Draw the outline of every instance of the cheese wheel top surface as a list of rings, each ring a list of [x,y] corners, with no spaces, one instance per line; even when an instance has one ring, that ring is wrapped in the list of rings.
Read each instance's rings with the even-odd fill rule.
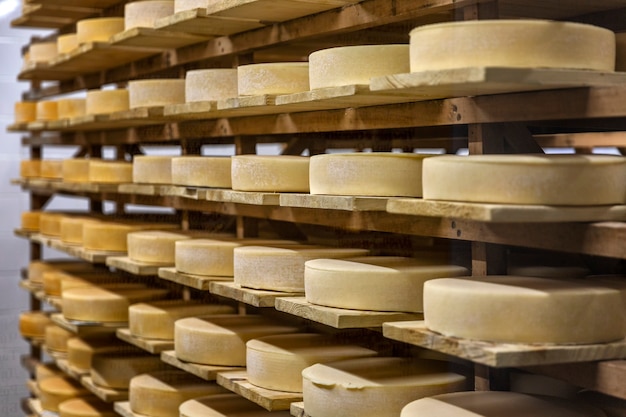
[[[124,30],[128,30],[137,27],[142,27],[153,28],[156,20],[169,16],[174,14],[174,0],[142,0],[125,4],[124,15]]]
[[[73,399],[67,400],[59,404],[59,417],[113,417],[120,416],[114,410],[111,404],[106,403],[98,398],[77,398]]]

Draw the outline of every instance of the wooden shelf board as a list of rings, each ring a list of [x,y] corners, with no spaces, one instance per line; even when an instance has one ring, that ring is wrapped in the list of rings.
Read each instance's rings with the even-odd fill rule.
[[[120,184],[117,191],[122,194],[132,194],[141,195],[158,196],[163,194],[162,191],[163,186],[155,184],[146,184],[131,183],[127,184]]]
[[[306,0],[219,0],[211,3],[206,10],[207,14],[218,16],[222,16],[236,18],[248,18],[253,17],[262,21],[275,22],[281,22],[325,11],[352,3],[355,3],[361,0],[346,1],[340,0],[328,0],[313,2]]]
[[[319,209],[326,209],[356,211],[385,211],[389,200],[387,197],[370,197],[348,196],[315,195],[307,194],[298,194],[282,193],[279,200],[280,206],[291,207],[297,207]]]
[[[289,410],[292,402],[303,401],[302,393],[284,392],[265,389],[254,385],[248,382],[247,373],[244,369],[239,371],[223,372],[218,373],[216,382],[220,385],[259,405],[269,411],[274,411]]]
[[[80,182],[68,182],[62,181],[51,184],[51,188],[54,190],[63,191],[75,192],[90,193],[118,193],[118,187],[123,184],[111,183],[102,183]]]
[[[10,23],[10,28],[31,28],[54,29],[59,29],[64,27],[73,23],[72,19],[56,17],[44,16],[30,15],[26,14],[13,19]]]
[[[205,189],[205,200],[212,201],[234,203],[254,205],[262,205],[279,206],[280,193],[257,192],[238,191],[227,189]]]
[[[128,256],[116,256],[114,257],[108,257],[106,261],[106,265],[112,267],[123,270],[135,275],[146,276],[157,276],[159,268],[170,266],[166,264],[150,264],[131,260]]]
[[[28,122],[21,122],[19,123],[14,123],[7,126],[6,129],[9,132],[22,132],[27,131],[28,126]]]
[[[115,322],[108,323],[102,322],[89,322],[72,320],[66,319],[61,313],[51,314],[51,320],[56,324],[66,330],[76,334],[78,336],[86,335],[93,332],[94,328],[108,329],[114,331],[119,328],[128,327],[128,322],[122,322],[119,323]]]
[[[60,311],[62,308],[62,298],[59,296],[49,296],[44,294],[46,293],[41,292],[41,299],[53,307]],[[36,294],[36,297],[39,298],[38,294]]]
[[[423,321],[406,321],[406,322],[384,323],[383,328],[383,335],[388,338],[438,351],[492,367],[516,367],[538,365],[548,365],[613,359],[626,357],[626,340],[611,343],[580,345],[514,344],[494,343],[449,337],[428,330]]]
[[[336,328],[340,329],[355,328],[377,328],[382,327],[383,323],[404,320],[422,320],[424,315],[416,313],[384,312],[351,310],[334,308],[315,305],[307,302],[304,297],[290,297],[288,298],[277,298],[275,306],[277,310]]]
[[[95,384],[90,376],[83,376],[81,379],[81,384],[99,398],[105,402],[109,403],[111,402],[124,401],[128,400],[129,393],[128,390],[116,389],[107,388],[99,386]]]
[[[54,249],[60,250],[73,256],[95,264],[105,264],[110,257],[119,256],[121,252],[100,251],[88,250],[81,246],[67,244],[57,239],[46,239],[46,245]]]
[[[191,363],[179,360],[176,356],[175,351],[174,350],[161,352],[161,360],[168,364],[197,376],[202,379],[209,381],[213,381],[216,379],[218,372],[224,372],[240,370],[243,368],[238,367],[216,366],[204,365]]]
[[[144,27],[136,27],[114,35],[110,38],[110,43],[115,46],[122,46],[136,48],[144,48],[149,50],[162,51],[183,47],[207,40],[207,37],[181,32],[172,32],[165,30],[160,30]]]
[[[45,3],[49,5],[64,6],[77,6],[93,8],[100,9],[105,9],[120,4],[120,0],[38,0],[41,1],[45,1]],[[37,1],[29,1],[34,3]]]
[[[290,405],[290,414],[295,417],[311,417],[305,412],[304,407],[304,403],[302,402],[295,402]]]
[[[164,351],[174,349],[174,340],[152,340],[133,336],[128,328],[119,328],[115,331],[118,338],[128,343],[138,347],[152,354],[159,354]]]
[[[178,12],[173,15],[159,19],[155,22],[155,28],[159,30],[164,30],[204,36],[210,38],[225,36],[258,28],[263,27],[263,23],[256,19],[235,18],[212,16],[206,13],[206,9],[197,9]]]
[[[217,295],[232,299],[257,307],[274,307],[276,300],[280,297],[291,297],[301,295],[300,293],[289,293],[274,291],[258,290],[247,288],[243,288],[233,282],[219,282],[215,281],[210,283],[210,292]]]
[[[128,401],[116,401],[114,404],[114,411],[115,411],[120,415],[124,417],[147,417],[146,415],[140,414],[133,412],[130,406],[130,402]]]
[[[217,101],[202,101],[200,102],[193,102],[181,104],[174,104],[165,106],[164,111],[164,116],[174,119],[183,121],[186,120],[194,120],[211,119],[221,117],[228,112],[217,110]],[[15,127],[17,131],[22,124],[18,124]]]
[[[48,4],[45,0],[41,0],[37,3],[33,2],[23,5],[22,10],[22,16],[36,18],[35,17],[69,19],[75,21],[87,18],[94,15],[100,11],[97,9],[82,5],[53,4],[55,5]]]
[[[26,382],[26,386],[29,392],[36,397],[40,396],[39,395],[39,389],[36,380],[32,379],[28,379]]]
[[[34,235],[38,234],[38,231],[22,229],[14,229],[14,234],[15,236],[29,239]]]
[[[144,107],[121,111],[108,114],[88,115],[70,119],[68,124],[65,130],[97,130],[127,128],[154,125],[164,122],[163,112],[164,106],[157,106],[153,107]]]
[[[206,200],[206,193],[207,189],[203,188],[190,187],[186,186],[169,185],[162,187],[161,191],[164,196],[182,197],[195,200]]]
[[[284,112],[275,105],[275,100],[276,96],[272,95],[260,95],[258,96],[243,96],[230,98],[218,101],[217,106],[218,111],[222,111],[230,117],[241,117],[274,114]]]
[[[58,416],[58,413],[51,412],[43,409],[43,408],[39,399],[31,398],[30,397],[27,401],[29,407],[34,414],[39,417],[53,417]]]
[[[55,360],[58,367],[64,372],[71,377],[79,381],[84,376],[89,374],[89,369],[79,369],[69,365],[69,363],[67,359],[60,358]]]
[[[232,281],[233,277],[211,276],[205,276],[188,274],[179,272],[174,268],[159,268],[158,272],[158,276],[163,279],[200,290],[208,291],[210,288],[210,283],[215,282]]]

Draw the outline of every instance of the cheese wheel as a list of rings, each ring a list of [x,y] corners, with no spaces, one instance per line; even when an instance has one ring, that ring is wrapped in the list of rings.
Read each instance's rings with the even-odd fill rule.
[[[31,44],[29,48],[29,61],[33,63],[48,63],[56,58],[58,54],[56,42],[42,42]]]
[[[234,282],[244,287],[277,291],[296,292],[303,292],[305,288],[304,281],[305,261],[322,258],[347,258],[368,255],[368,249],[348,248],[334,248],[309,245],[285,247],[244,246],[234,249]]]
[[[246,369],[248,381],[252,384],[265,389],[292,392],[302,392],[302,370],[317,363],[331,362],[348,359],[376,356],[377,352],[367,348],[339,342],[331,336],[311,333],[267,336],[247,341]]]
[[[375,256],[342,260],[338,259],[316,259],[305,262],[304,280],[306,300],[311,303],[330,307],[361,310],[419,312],[423,312],[423,286],[426,281],[435,278],[465,276],[470,272],[462,266],[437,264],[437,259],[419,259],[385,256]]]
[[[57,107],[58,119],[70,119],[85,116],[86,112],[86,99],[82,98],[76,98],[72,99],[62,99],[57,101]]]
[[[62,297],[64,292],[74,288],[95,287],[106,290],[120,290],[141,289],[145,289],[147,288],[145,284],[141,283],[125,282],[121,280],[124,278],[114,276],[108,277],[103,275],[101,276],[85,276],[77,277],[69,275],[60,280],[58,284],[60,288],[57,293],[52,293],[46,292],[46,294],[59,296]]]
[[[418,398],[462,390],[466,384],[465,377],[449,371],[449,365],[444,362],[411,358],[377,357],[345,360],[324,364],[316,364],[302,370],[304,409],[307,415],[330,417],[374,417],[398,415],[405,405]]]
[[[231,157],[193,156],[182,156],[173,158],[171,162],[171,169],[172,183],[178,185],[205,187],[226,188],[231,188],[232,184],[231,179]]]
[[[473,391],[469,392],[460,392],[437,395],[412,401],[401,410],[400,417],[438,416],[461,417],[494,416],[498,415],[517,416],[555,417],[601,417],[605,416],[604,412],[586,404],[575,401],[556,398],[543,395],[537,396],[511,392],[497,391]]]
[[[316,51],[309,55],[309,73],[311,90],[322,88],[356,84],[363,84],[370,85],[370,78],[395,74],[406,73],[410,72],[409,61],[409,45],[401,45],[365,45],[338,47]]]
[[[182,318],[202,315],[221,314],[228,314],[236,312],[230,305],[206,304],[192,300],[166,300],[147,303],[142,303],[134,304],[129,307],[129,329],[131,334],[136,337],[151,339],[174,340],[174,325],[175,321]]]
[[[429,156],[411,153],[371,152],[366,153],[349,153],[316,155],[311,157],[309,174],[311,194],[348,195],[375,196],[395,196],[422,197],[422,161]]]
[[[471,67],[505,67],[583,69],[606,71],[613,71],[615,67],[615,36],[612,31],[599,27],[578,23],[535,20],[482,20],[476,21],[453,22],[427,25],[412,30],[410,34],[410,71],[414,72]]]
[[[94,337],[93,336],[84,338],[74,337],[67,340],[67,360],[69,365],[74,368],[81,371],[88,371],[91,367],[92,355],[118,352],[131,353],[139,353],[140,350],[118,339],[113,335],[111,336],[105,334]]]
[[[64,260],[31,261],[28,266],[28,280],[33,283],[42,284],[43,282],[43,274],[47,271],[87,271],[93,269],[93,265],[87,262],[79,260]]]
[[[185,81],[185,99],[186,103],[208,101],[218,101],[238,96],[237,69],[225,68],[221,69],[204,69],[187,71]]]
[[[80,183],[84,183],[89,182],[89,173],[90,159],[84,158],[69,158],[62,161],[62,178],[64,182]]]
[[[126,289],[108,290],[101,288],[91,286],[68,289],[62,292],[63,314],[66,319],[92,322],[128,322],[128,309],[130,305],[139,302],[161,299],[167,295],[168,291],[164,289]]]
[[[59,417],[119,417],[119,414],[116,413],[112,405],[103,401],[98,398],[77,398],[75,399],[67,400],[59,404],[58,409]]]
[[[137,183],[158,184],[172,184],[172,156],[152,156],[138,155],[133,158],[132,171],[133,182]]]
[[[144,107],[163,106],[173,104],[180,104],[185,102],[185,79],[150,79],[148,80],[137,80],[129,81],[128,85],[129,97],[129,105],[131,109],[135,108]]]
[[[188,400],[203,396],[227,393],[229,391],[213,382],[207,382],[184,371],[172,370],[144,374],[133,377],[130,382],[129,393],[129,401],[131,410],[135,413],[142,415],[154,417],[164,417],[177,416],[181,404]]]
[[[127,89],[115,89],[113,90],[89,90],[86,94],[86,107],[85,111],[87,115],[107,114],[116,112],[129,110],[129,93]]]
[[[40,219],[41,211],[27,211],[21,213],[21,221],[20,225],[21,229],[29,231],[39,231],[40,227]]]
[[[89,182],[96,183],[128,183],[132,182],[132,163],[123,161],[101,160],[90,160],[89,165]]]
[[[24,123],[33,122],[36,120],[37,112],[37,106],[36,102],[30,102],[23,101],[14,103],[14,123]]]
[[[111,353],[100,353],[92,355],[92,360],[90,373],[93,383],[98,386],[115,389],[128,389],[132,378],[138,375],[149,372],[160,371],[171,369],[168,365],[161,361],[159,355],[151,355],[144,353],[134,353],[115,352]]]
[[[626,200],[626,192],[623,186],[626,181],[626,158],[606,155],[477,155],[465,156],[447,155],[424,159],[423,176],[424,199],[475,202],[482,203],[543,205],[596,205],[623,204]]]
[[[38,101],[36,104],[36,120],[42,122],[58,120],[58,107],[56,101]]]
[[[44,342],[47,348],[53,351],[67,353],[67,342],[74,334],[62,328],[55,324],[50,325],[46,326],[45,331]]]
[[[237,394],[222,394],[218,395],[213,395],[189,400],[181,404],[179,409],[180,417],[291,417],[289,411],[269,411]]]
[[[205,318],[193,317],[179,319],[175,323],[175,335],[174,339],[176,356],[182,360],[199,364],[229,366],[246,366],[246,342],[251,339],[276,334],[293,333],[298,331],[298,327],[281,324],[261,316],[253,315],[244,316],[230,315],[224,315]]]
[[[70,33],[66,34],[58,35],[56,44],[57,48],[57,53],[60,55],[69,53],[75,50],[79,46],[78,41],[78,37],[76,33]]]
[[[68,244],[74,244],[81,245],[83,242],[83,227],[86,222],[95,222],[99,220],[87,217],[74,216],[65,216],[61,218],[60,227],[60,237],[62,242]]]
[[[137,27],[141,27],[154,28],[156,20],[174,14],[174,0],[146,0],[142,1],[134,1],[125,5],[124,14],[124,30],[128,30]]]
[[[40,177],[41,173],[41,160],[20,160],[20,176],[23,178],[36,178]]]
[[[445,278],[427,281],[424,285],[424,306],[425,324],[430,329],[448,336],[511,343],[545,343],[572,344],[601,343],[622,339],[626,334],[626,324],[620,292],[600,285],[586,284],[582,281],[510,276],[490,276],[466,278]]]
[[[266,63],[243,65],[238,67],[238,96],[244,96],[290,94],[309,90],[309,67],[308,63],[302,62],[283,62],[281,63]]]
[[[42,178],[49,179],[62,179],[62,164],[63,164],[62,160],[53,160],[45,159],[41,161],[40,170],[41,170],[40,174]]]
[[[19,329],[21,336],[29,338],[38,338],[43,339],[45,336],[45,328],[53,323],[52,322],[47,313],[40,311],[31,311],[29,312],[24,312],[19,314]]]
[[[83,224],[83,247],[88,250],[109,251],[118,251],[123,252],[127,251],[127,235],[132,232],[145,229],[147,225],[129,223],[102,221],[87,222]]]
[[[83,44],[93,42],[108,42],[111,37],[112,36],[124,30],[124,18],[120,17],[103,17],[99,18],[94,18],[79,20],[76,25],[77,40],[79,44]]]
[[[52,377],[64,376],[65,375],[63,371],[57,367],[56,363],[38,363],[35,367],[35,381],[38,383],[43,380]]]
[[[232,183],[232,189],[240,191],[273,192],[309,192],[309,158],[300,156],[278,155],[237,155],[232,157],[231,179]]]
[[[41,234],[48,236],[55,237],[60,237],[61,231],[60,227],[61,219],[65,216],[61,213],[45,212],[40,213],[40,230]]]
[[[128,255],[130,259],[134,261],[158,264],[175,264],[175,242],[182,240],[191,239],[191,237],[184,234],[161,231],[140,231],[129,233],[127,237],[128,241]]]
[[[91,394],[88,390],[81,386],[79,382],[66,377],[50,377],[45,379],[44,379],[38,383],[39,391],[39,399],[43,410],[58,412],[59,410],[59,404],[67,400],[79,397],[84,397]]]

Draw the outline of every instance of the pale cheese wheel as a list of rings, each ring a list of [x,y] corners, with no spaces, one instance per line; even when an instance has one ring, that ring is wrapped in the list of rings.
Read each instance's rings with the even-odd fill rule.
[[[185,79],[150,79],[148,80],[137,80],[129,81],[128,85],[129,99],[129,105],[131,109],[143,107],[163,106],[173,104],[181,104],[185,102]]]
[[[42,122],[58,120],[58,107],[56,101],[38,101],[36,104],[36,120]]]
[[[598,285],[571,280],[508,276],[490,276],[466,278],[444,278],[427,281],[424,285],[424,313],[426,326],[430,329],[448,336],[508,343],[538,343],[577,344],[600,343],[622,339],[626,334],[626,320],[619,291]]]
[[[162,231],[140,231],[129,233],[127,237],[128,241],[128,256],[133,261],[157,264],[175,264],[175,242],[183,240],[191,239],[191,237],[185,234]]]
[[[38,383],[39,391],[38,397],[40,401],[43,410],[55,412],[59,411],[59,405],[64,401],[79,397],[89,396],[90,392],[85,388],[81,386],[79,382],[67,377],[50,377],[44,379]]]
[[[85,111],[87,115],[93,115],[106,114],[129,110],[129,93],[127,89],[113,89],[111,90],[89,90],[86,94],[86,107]]]
[[[86,114],[86,98],[74,98],[72,99],[61,99],[57,101],[57,107],[58,119],[70,119],[85,116]]]
[[[615,67],[615,36],[612,31],[599,27],[578,23],[535,20],[479,20],[475,21],[453,22],[422,26],[410,31],[410,72],[451,69],[467,67],[505,67],[538,68],[581,69],[605,71],[613,71]]]
[[[89,182],[96,183],[128,183],[132,182],[132,163],[124,161],[102,160],[90,160],[89,165]]]
[[[78,398],[67,400],[59,404],[58,410],[59,417],[120,417],[113,408],[112,404],[104,402],[98,398]]]
[[[467,384],[464,376],[451,372],[447,363],[413,358],[385,357],[377,357],[345,360],[324,364],[316,364],[302,370],[304,409],[307,415],[330,417],[374,417],[398,415],[403,407],[411,401],[423,397],[463,390]]]
[[[64,215],[60,213],[48,212],[42,212],[40,215],[40,230],[41,234],[52,237],[60,237],[61,231],[61,226],[60,228],[61,221]]]
[[[77,40],[79,44],[83,44],[93,42],[108,42],[111,37],[112,36],[124,30],[124,18],[120,17],[102,17],[98,18],[94,18],[79,20],[76,25]]]
[[[63,161],[61,160],[43,159],[45,160],[41,160],[40,172],[41,178],[50,179],[62,179],[62,169]]]
[[[36,178],[40,177],[41,173],[41,160],[20,160],[20,177],[25,178]]]
[[[132,336],[148,339],[174,340],[174,324],[176,320],[187,317],[216,314],[228,314],[236,312],[230,305],[207,304],[191,300],[166,300],[147,303],[142,303],[134,304],[129,307],[129,329]]]
[[[180,417],[290,417],[291,415],[288,410],[282,411],[269,411],[237,394],[220,394],[188,400],[179,407]]]
[[[169,292],[164,289],[126,289],[108,290],[92,286],[84,287],[74,288],[63,291],[62,296],[63,314],[66,319],[93,322],[128,322],[128,309],[130,305],[139,302],[163,299]]]
[[[70,33],[66,34],[58,35],[56,44],[57,48],[57,52],[59,55],[63,54],[67,54],[75,50],[79,45],[78,41],[78,37],[76,33]]]
[[[134,1],[125,5],[124,14],[124,30],[128,30],[137,27],[141,27],[154,28],[156,19],[157,20],[174,14],[174,0],[144,0],[142,1]]]
[[[371,78],[395,74],[406,73],[410,72],[409,45],[361,45],[330,48],[314,52],[309,55],[309,73],[311,90],[330,87],[336,87],[344,85],[361,84],[369,85]]]
[[[138,155],[133,158],[132,171],[133,182],[136,183],[159,184],[172,184],[172,156],[156,156]]]
[[[90,250],[127,252],[127,237],[129,233],[136,231],[145,229],[146,225],[140,224],[104,221],[94,221],[83,224],[83,244],[84,248]]]
[[[57,377],[65,375],[63,371],[54,363],[38,363],[35,367],[35,381],[38,383],[43,380],[52,377]]]
[[[29,48],[29,61],[33,63],[48,63],[53,60],[58,56],[57,46],[56,42],[41,42],[31,44]]]
[[[246,366],[246,342],[251,339],[275,334],[294,333],[298,331],[297,327],[277,323],[273,320],[256,315],[239,316],[235,315],[224,315],[205,318],[193,317],[180,319],[175,322],[175,335],[174,340],[176,357],[182,360],[199,364],[229,366]]]
[[[185,101],[188,103],[195,102],[224,100],[229,98],[238,96],[238,74],[237,69],[224,68],[218,69],[204,69],[187,71],[185,81]]]
[[[395,196],[422,197],[422,168],[423,160],[430,156],[411,153],[371,152],[364,153],[353,153],[325,154],[312,156],[310,162],[310,194],[373,196]]]
[[[226,188],[231,188],[232,184],[231,179],[231,157],[193,156],[183,156],[173,158],[171,162],[171,171],[172,183],[178,185],[205,187]]]
[[[76,370],[87,371],[91,368],[92,355],[118,352],[133,353],[138,353],[140,350],[118,339],[114,336],[103,336],[101,337],[80,338],[76,337],[70,338],[67,342],[67,360],[69,365]]]
[[[267,336],[247,341],[246,369],[248,381],[252,384],[265,389],[292,392],[302,392],[302,370],[317,363],[323,363],[356,358],[376,356],[376,351],[363,347],[339,342],[334,338],[327,335],[308,333]]]
[[[92,360],[90,373],[93,383],[98,386],[115,389],[128,389],[132,378],[144,373],[171,369],[171,367],[160,360],[159,355],[151,355],[144,353],[134,353],[115,352],[111,353],[100,353],[92,355]]]
[[[626,182],[626,158],[606,155],[473,155],[467,156],[445,155],[425,159],[423,166],[423,190],[424,199],[503,204],[544,205],[596,205],[623,204],[626,200],[626,191],[623,186]]]
[[[46,327],[45,330],[44,342],[46,346],[46,348],[53,351],[67,353],[67,343],[70,338],[75,335],[71,332],[66,330],[55,324],[51,324]]]
[[[173,370],[169,371],[154,372],[136,376],[131,379],[129,389],[129,402],[131,410],[138,414],[153,417],[163,417],[178,416],[179,406],[185,401],[199,397],[226,393],[229,391],[213,382],[208,382],[190,374],[184,371]]]
[[[244,65],[237,67],[238,75],[238,96],[273,95],[297,93],[309,90],[309,67],[308,63],[302,62],[282,62],[280,63],[265,63]]]
[[[22,337],[44,339],[46,327],[52,324],[52,322],[48,314],[42,311],[32,311],[28,312],[24,312],[19,314],[19,330]]]
[[[237,155],[232,157],[231,178],[233,190],[242,191],[271,192],[309,192],[309,157],[282,155]]]
[[[438,264],[436,259],[420,259],[386,256],[376,256],[350,259],[316,259],[305,262],[304,280],[305,296],[307,301],[314,304],[338,308],[362,310],[418,312],[423,312],[423,286],[426,281],[435,278],[465,276],[469,275],[469,271],[462,266]]]
[[[19,101],[14,104],[14,123],[24,123],[33,122],[36,120],[37,112],[37,106],[36,102]]]
[[[63,160],[62,165],[62,178],[64,182],[80,183],[84,183],[89,182],[89,173],[90,159],[84,158],[69,158]]]
[[[75,216],[65,216],[61,219],[60,226],[60,237],[62,242],[71,245],[82,245],[83,241],[83,227],[86,222],[95,222],[99,220],[87,217]]]
[[[234,249],[234,282],[243,287],[268,290],[292,292],[303,292],[305,288],[304,280],[305,262],[313,259],[326,258],[336,259],[341,258],[347,258],[367,255],[369,251],[365,249],[353,248],[336,248],[307,245],[284,247],[245,246]]]
[[[29,231],[39,231],[40,227],[40,219],[41,211],[27,211],[21,213],[21,221],[20,225],[21,229]]]
[[[622,72],[626,71],[626,33],[618,33],[615,35],[616,39],[616,66],[615,70]]]

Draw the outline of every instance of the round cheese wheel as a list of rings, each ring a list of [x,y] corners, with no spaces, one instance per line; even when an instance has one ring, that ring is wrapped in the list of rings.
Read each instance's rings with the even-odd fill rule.
[[[109,336],[105,334],[100,336],[84,338],[74,337],[67,340],[67,360],[69,365],[75,369],[83,371],[88,371],[91,367],[91,363],[93,355],[98,354],[114,353],[115,352],[136,353],[140,352],[140,350],[118,339],[114,336]]]
[[[42,178],[49,179],[62,179],[62,168],[63,160],[53,160],[45,159],[41,161],[40,170],[40,174]]]
[[[36,120],[42,122],[58,120],[58,107],[56,101],[38,101],[36,104]]]
[[[309,192],[309,158],[300,156],[278,155],[237,155],[232,157],[231,178],[233,190],[244,191],[269,192]]]
[[[309,67],[308,63],[302,62],[284,62],[280,63],[266,63],[243,65],[238,67],[238,94],[241,96],[269,95],[290,94],[309,90]]]
[[[50,377],[44,379],[38,383],[39,391],[39,399],[43,410],[55,412],[59,412],[59,404],[65,401],[79,397],[84,397],[90,395],[90,392],[85,388],[81,386],[79,382],[66,377]]]
[[[171,369],[168,365],[161,361],[159,356],[139,352],[137,353],[113,352],[111,353],[100,353],[92,355],[91,370],[91,377],[94,384],[98,386],[115,389],[128,389],[132,378],[141,374],[157,371],[161,371]]]
[[[180,405],[187,400],[203,396],[227,393],[229,391],[213,382],[208,382],[183,371],[177,371],[171,370],[144,374],[133,377],[130,382],[129,393],[129,401],[131,410],[138,414],[153,417],[168,417],[178,415]]]
[[[132,182],[132,163],[123,161],[101,160],[90,160],[89,165],[89,182],[96,183],[128,183]]]
[[[90,159],[84,158],[69,158],[62,161],[62,178],[64,182],[80,183],[84,183],[89,182],[89,173]]]
[[[70,33],[66,34],[58,35],[56,45],[58,54],[66,54],[71,52],[75,50],[79,46],[78,41],[78,37],[76,33]]]
[[[626,324],[620,292],[600,285],[586,284],[582,281],[528,277],[502,276],[466,278],[444,278],[427,281],[424,285],[424,306],[425,324],[430,329],[448,336],[508,343],[547,343],[572,344],[601,343],[622,339],[626,334]]]
[[[60,238],[63,243],[81,245],[83,244],[83,227],[86,222],[97,222],[98,220],[89,217],[73,216],[65,216],[61,219],[60,226]]]
[[[24,123],[33,122],[36,120],[37,110],[37,106],[36,102],[31,102],[22,101],[14,103],[14,123]]]
[[[187,71],[185,81],[185,101],[188,103],[206,101],[218,101],[238,96],[237,69],[226,68],[222,69],[204,69]]]
[[[40,219],[41,211],[27,211],[21,213],[21,221],[20,225],[21,229],[29,231],[39,231],[40,227]]]
[[[41,173],[41,160],[20,160],[20,176],[23,178],[36,178],[40,177]]]
[[[205,187],[226,188],[231,188],[232,184],[231,179],[231,157],[191,156],[174,157],[171,162],[171,169],[172,183],[178,185]]]
[[[129,233],[143,229],[147,226],[140,224],[103,221],[92,221],[83,224],[83,245],[86,250],[109,251],[127,252],[127,237]]]
[[[365,249],[351,248],[336,248],[307,245],[298,246],[294,245],[290,247],[243,246],[234,249],[234,282],[243,287],[278,291],[295,292],[303,292],[305,288],[304,281],[305,262],[313,259],[326,258],[347,258],[367,255],[369,251]]]
[[[466,385],[465,377],[449,371],[449,365],[444,362],[411,358],[377,357],[345,360],[324,364],[316,364],[302,370],[304,409],[308,415],[330,417],[374,417],[398,415],[405,405],[418,398],[462,390]]]
[[[98,18],[94,18],[79,20],[76,25],[77,42],[81,44],[92,42],[108,42],[111,37],[112,36],[124,30],[124,18],[120,17],[102,17]]]
[[[298,333],[300,334],[279,335],[267,336],[256,339],[248,340],[247,345],[246,368],[248,381],[252,384],[265,389],[292,392],[302,392],[302,370],[317,363],[323,363],[355,358],[377,356],[376,351],[363,347],[341,343],[331,336],[311,333]]]
[[[62,328],[55,324],[50,324],[45,329],[45,344],[48,349],[53,351],[67,353],[67,342],[74,334]]]
[[[87,262],[76,260],[67,260],[31,261],[28,266],[28,280],[31,282],[41,284],[43,283],[43,274],[47,271],[87,271],[93,269],[93,265]]]
[[[103,401],[98,398],[75,398],[77,399],[66,400],[59,404],[58,409],[59,417],[118,417],[119,415],[114,410],[112,405]]]
[[[137,27],[142,27],[153,28],[156,20],[174,14],[174,0],[146,0],[142,1],[134,1],[125,5],[124,16],[124,29],[127,30]]]
[[[423,312],[423,286],[426,281],[435,278],[465,276],[469,275],[469,271],[464,267],[437,263],[438,259],[420,259],[385,256],[375,256],[342,260],[338,259],[316,259],[305,262],[304,280],[306,300],[310,303],[339,308],[362,310],[419,312]]]
[[[429,156],[412,153],[368,152],[366,153],[349,153],[316,155],[311,157],[309,174],[311,194],[348,195],[375,196],[395,196],[422,197],[422,161]]]
[[[370,78],[410,72],[409,45],[397,45],[365,45],[338,47],[316,51],[309,55],[309,73],[311,90],[322,88],[356,84],[370,84]]]
[[[19,330],[22,337],[43,339],[45,336],[46,327],[52,324],[52,322],[47,313],[40,311],[32,311],[28,312],[24,312],[19,314]]]
[[[61,221],[64,215],[60,213],[46,212],[42,212],[40,215],[40,230],[41,234],[48,236],[55,237],[60,237],[61,233],[61,226],[60,228]]]
[[[141,262],[160,264],[175,264],[175,242],[182,240],[191,239],[191,237],[183,234],[163,231],[139,231],[129,233],[127,237],[128,241],[128,255],[131,260]]]
[[[623,186],[626,181],[626,158],[606,155],[477,155],[465,156],[445,155],[425,159],[423,167],[423,191],[424,199],[504,204],[589,205],[623,204],[626,200],[626,192]]]
[[[35,381],[38,383],[43,380],[52,377],[57,377],[65,375],[63,371],[59,369],[55,363],[38,363],[35,367]]]
[[[222,394],[218,395],[213,395],[189,400],[181,404],[179,409],[180,417],[291,417],[289,411],[269,411],[237,394]]]
[[[85,116],[86,112],[86,99],[82,98],[77,98],[73,99],[62,99],[57,101],[57,107],[58,119],[70,119]]]
[[[251,339],[275,334],[292,333],[299,331],[297,327],[277,323],[270,319],[255,315],[242,316],[232,315],[223,315],[205,318],[193,317],[180,319],[175,322],[175,334],[174,339],[176,356],[181,360],[200,364],[226,366],[246,366],[246,342]]]
[[[29,58],[30,62],[35,63],[47,63],[55,59],[58,55],[57,46],[56,42],[42,42],[31,44],[29,48]]]
[[[505,67],[583,69],[606,71],[613,71],[615,67],[615,36],[612,31],[599,27],[577,23],[535,20],[509,20],[503,19],[441,23],[418,27],[410,32],[410,71],[414,72],[471,67]]]
[[[129,105],[131,109],[135,108],[144,107],[163,106],[173,104],[180,104],[185,102],[185,80],[181,79],[150,79],[148,80],[137,80],[129,81],[128,85],[129,97]]]
[[[89,115],[107,114],[121,111],[125,111],[129,110],[129,93],[127,89],[115,89],[113,90],[89,90],[86,94],[86,114]]]
[[[137,183],[158,184],[172,184],[172,156],[154,156],[138,155],[133,158],[132,170],[133,182]]]
[[[129,330],[133,336],[149,339],[153,339],[174,340],[174,325],[175,321],[182,318],[203,315],[203,316],[215,314],[228,314],[235,313],[234,308],[228,305],[206,304],[190,300],[167,300],[163,301],[156,301],[148,303],[142,303],[134,304],[129,307]]]

